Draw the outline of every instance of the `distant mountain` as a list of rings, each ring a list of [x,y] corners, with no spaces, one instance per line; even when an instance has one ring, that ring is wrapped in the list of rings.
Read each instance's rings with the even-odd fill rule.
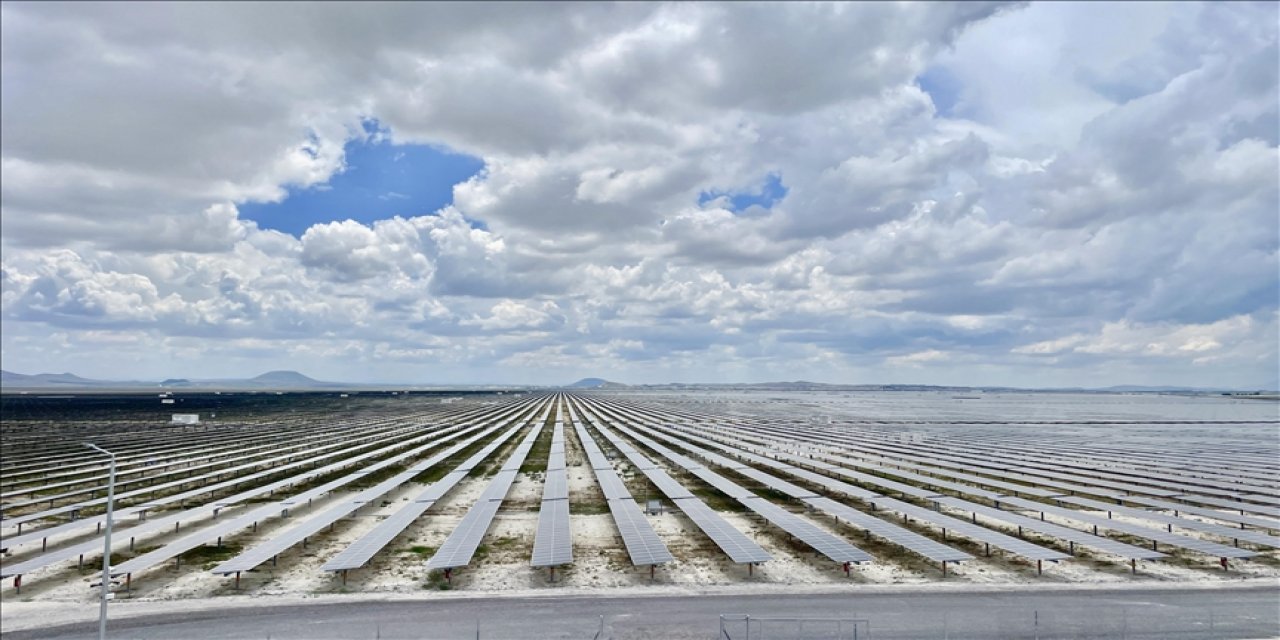
[[[30,375],[0,370],[0,384],[6,389],[117,389],[178,388],[195,390],[214,389],[274,390],[279,389],[327,389],[351,387],[356,385],[318,381],[295,371],[279,370],[268,372],[250,379],[201,379],[169,378],[160,382],[150,381],[115,381],[84,378],[71,373],[53,374],[46,373]]]
[[[1191,393],[1214,392],[1229,391],[1229,389],[1219,388],[1186,387],[1178,386],[1153,386],[1131,385],[1119,385],[1094,390],[1099,391],[1121,393]]]
[[[332,384],[330,383],[323,383],[298,372],[289,370],[275,370],[259,375],[248,381],[270,386],[294,386],[303,387]]]
[[[32,375],[22,374],[0,370],[0,384],[11,387],[39,387],[43,388],[60,387],[98,387],[114,384],[109,382],[84,378],[71,373],[62,373],[58,374],[44,373]]]
[[[784,381],[757,383],[678,383],[630,385],[590,376],[561,388],[589,390],[632,389],[667,390],[715,390],[795,392],[868,392],[887,391],[968,393],[975,392],[1107,393],[1169,393],[1192,394],[1221,393],[1245,391],[1255,393],[1253,389],[1201,388],[1196,387],[1123,385],[1097,389],[1067,388],[963,387],[901,384],[835,384],[805,381]],[[323,390],[373,388],[386,388],[386,384],[366,384],[319,381],[296,371],[288,370],[270,371],[249,379],[199,379],[171,378],[160,381],[126,381],[89,379],[70,373],[44,373],[32,375],[0,370],[0,386],[5,390],[141,390],[145,389],[224,390],[264,391],[269,390]],[[1270,390],[1263,395],[1273,395],[1276,390]]]
[[[614,382],[599,378],[584,378],[566,387],[568,388],[581,389],[614,389],[627,388],[628,385]]]

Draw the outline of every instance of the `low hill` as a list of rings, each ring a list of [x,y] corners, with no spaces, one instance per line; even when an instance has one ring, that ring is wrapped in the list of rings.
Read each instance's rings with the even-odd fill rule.
[[[94,387],[109,384],[103,381],[87,379],[71,373],[45,373],[30,375],[4,371],[0,371],[0,384],[15,387],[39,387],[43,388],[58,387]]]
[[[257,383],[270,386],[303,386],[307,387],[325,384],[298,372],[289,370],[277,370],[270,371],[250,379],[249,382]]]
[[[565,388],[580,389],[610,389],[625,388],[629,385],[610,381],[600,378],[584,378],[574,383],[569,385]]]

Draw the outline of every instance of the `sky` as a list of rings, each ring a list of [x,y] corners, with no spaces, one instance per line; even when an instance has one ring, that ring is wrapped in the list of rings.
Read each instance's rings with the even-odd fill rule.
[[[135,4],[7,2],[0,6],[0,360],[8,372],[64,372],[105,379],[226,378],[290,368],[319,379],[355,382],[561,384],[592,375],[626,383],[810,381],[1054,387],[1132,384],[1280,388],[1280,59],[1277,3],[589,3]]]

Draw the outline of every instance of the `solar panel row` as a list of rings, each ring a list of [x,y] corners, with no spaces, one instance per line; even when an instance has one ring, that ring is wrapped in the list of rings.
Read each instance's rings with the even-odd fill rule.
[[[593,439],[577,420],[571,408],[570,416],[577,436],[592,465],[595,476],[605,494],[608,506],[633,564],[637,566],[662,564],[674,560],[672,556],[643,514]]]
[[[479,450],[440,479],[432,484],[389,517],[381,522],[373,529],[348,545],[343,551],[329,560],[321,569],[327,571],[342,571],[361,567],[466,477],[470,472],[510,438],[519,428],[513,426],[508,431]],[[476,439],[469,439],[447,450],[450,456],[474,443]],[[493,428],[499,429],[510,423],[502,423]]]
[[[760,563],[768,560],[772,557],[757,544],[727,522],[672,478],[656,464],[610,430],[598,420],[594,423],[600,433],[620,450],[684,513],[736,563]]]
[[[502,468],[492,479],[479,499],[466,514],[463,519],[427,563],[427,569],[448,569],[465,566],[470,562],[481,542],[526,457],[544,426],[540,423],[535,426],[511,455]]]
[[[565,466],[565,443],[563,422],[557,421],[554,426],[534,545],[531,562],[533,567],[547,567],[571,563],[573,559],[570,520],[567,470]],[[557,404],[561,401],[557,395]]]

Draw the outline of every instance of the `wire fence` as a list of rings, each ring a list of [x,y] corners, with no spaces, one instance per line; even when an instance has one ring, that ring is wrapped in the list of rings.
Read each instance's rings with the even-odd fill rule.
[[[1086,607],[1022,609],[998,605],[999,596],[993,594],[987,607],[980,606],[877,611],[874,615],[861,617],[762,616],[747,614],[725,614],[665,619],[647,615],[578,613],[534,620],[520,615],[462,620],[406,617],[379,623],[318,616],[314,619],[298,618],[245,632],[210,619],[138,629],[123,621],[118,629],[109,628],[109,637],[118,640],[160,640],[201,637],[253,640],[425,640],[478,640],[548,638],[583,640],[646,638],[716,640],[1048,640],[1199,640],[1280,637],[1280,616],[1250,613],[1213,606],[1162,605],[1150,602],[1098,602]],[[83,632],[49,636],[67,640],[97,637],[87,626]]]

